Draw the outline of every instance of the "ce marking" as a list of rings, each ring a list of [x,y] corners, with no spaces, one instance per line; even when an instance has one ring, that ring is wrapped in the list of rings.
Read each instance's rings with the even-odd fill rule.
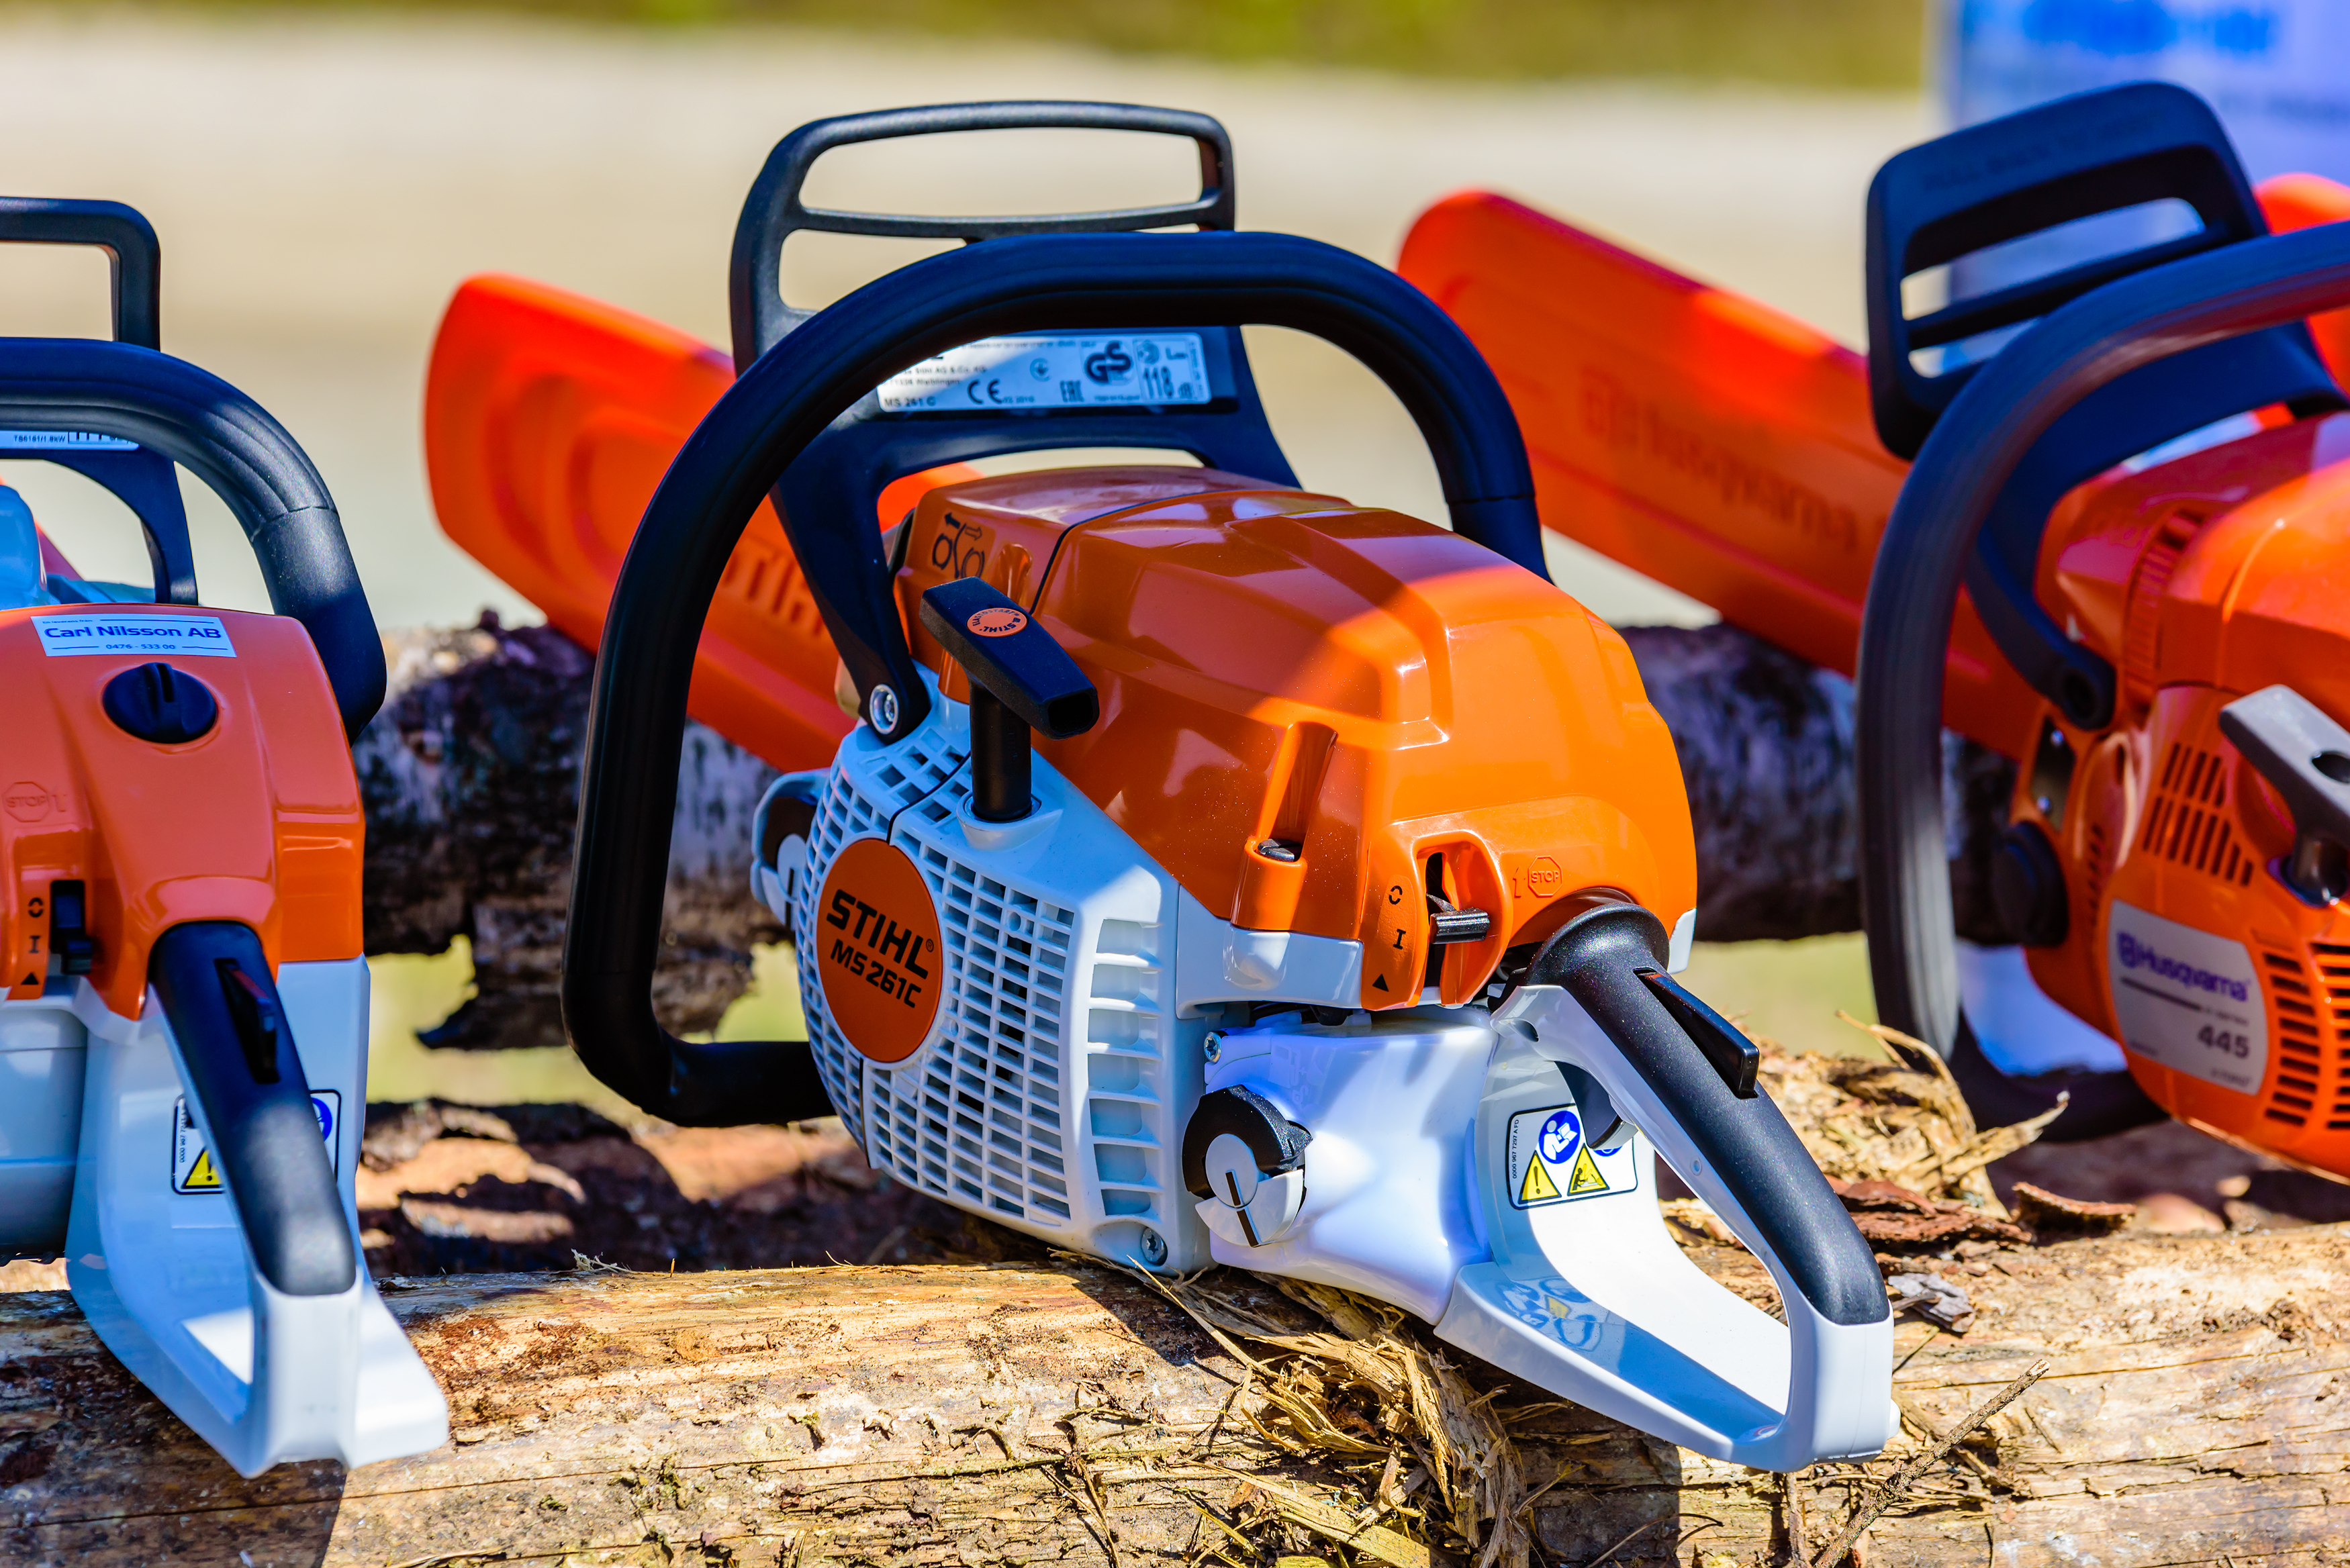
[[[975,379],[968,385],[967,393],[971,401],[975,405],[983,406],[988,403],[1002,405],[1005,400],[1000,390],[1000,378],[991,378],[983,384],[987,396],[983,400],[981,395],[983,384]]]

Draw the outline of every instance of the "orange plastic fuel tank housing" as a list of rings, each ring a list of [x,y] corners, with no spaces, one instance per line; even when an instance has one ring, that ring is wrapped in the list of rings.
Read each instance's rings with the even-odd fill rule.
[[[2012,816],[2045,830],[2064,866],[2073,904],[2064,941],[2026,951],[2042,989],[2097,1027],[2127,1042],[2113,1005],[2113,901],[2242,944],[2260,985],[2267,1054],[2250,1093],[2239,1093],[2133,1052],[2131,1068],[2158,1100],[2183,1119],[2333,1172],[2350,1172],[2350,919],[2340,904],[2316,909],[2298,898],[2270,868],[2293,845],[2292,819],[2278,796],[2220,734],[2219,711],[2236,698],[2282,681],[2336,718],[2350,718],[2350,414],[2277,427],[2136,473],[2116,471],[2074,490],[2054,511],[2041,556],[2038,596],[2121,674],[2116,718],[2105,732],[2077,731],[2044,702],[2034,706],[2035,742],[2020,774]]]
[[[1414,223],[1398,268],[1459,322],[1497,372],[1524,430],[1545,524],[1717,609],[1725,619],[1827,669],[1853,674],[1863,601],[1878,540],[1908,465],[1884,452],[1874,431],[1864,358],[1808,325],[1739,293],[1694,279],[1501,195],[1470,191],[1440,201]],[[1943,694],[1946,724],[2013,757],[2027,754],[2037,698],[1999,654],[1962,591],[1955,621]],[[2278,231],[2350,217],[2350,189],[2314,176],[2290,174],[2263,182],[2257,193]],[[2350,384],[2350,310],[2312,320],[2334,375]]]
[[[1445,947],[1436,983],[1448,1004],[1475,996],[1508,947],[1538,940],[1565,918],[1575,893],[1606,888],[1639,901],[1670,926],[1695,904],[1695,847],[1676,753],[1621,637],[1563,591],[1446,530],[1401,515],[1201,469],[1132,467],[1013,474],[933,488],[918,505],[899,587],[902,607],[936,582],[977,575],[1028,606],[1099,689],[1102,718],[1090,732],[1037,749],[1211,913],[1243,927],[1356,940],[1365,946],[1363,1004],[1372,1010],[1416,1002],[1428,980],[1428,891],[1492,914],[1485,940]],[[968,687],[934,642],[918,633],[915,649],[960,700]]]
[[[661,475],[691,431],[735,378],[730,358],[689,334],[610,305],[525,279],[487,275],[462,284],[446,311],[432,354],[425,400],[425,454],[436,514],[449,536],[545,612],[551,625],[594,650],[623,556]],[[783,770],[826,766],[854,721],[833,698],[837,654],[771,504],[762,504],[732,556],[704,625],[688,709],[696,717]],[[879,517],[893,524],[931,482],[974,472],[959,466],[899,481],[882,493]]]
[[[363,951],[360,908],[365,817],[334,693],[305,629],[289,618],[140,605],[141,618],[187,613],[218,620],[234,657],[172,658],[175,673],[201,680],[216,699],[219,717],[209,732],[183,744],[156,744],[125,732],[104,711],[103,691],[111,678],[156,656],[129,653],[51,656],[32,624],[44,616],[90,618],[102,613],[82,606],[0,611],[0,732],[8,736],[8,780],[0,800],[0,880],[10,898],[0,933],[12,1000],[37,997],[51,969],[53,883],[69,879],[85,885],[87,929],[97,944],[91,981],[113,1012],[132,1019],[141,1014],[151,942],[170,926],[197,920],[239,920],[256,930],[271,962],[357,959]]]

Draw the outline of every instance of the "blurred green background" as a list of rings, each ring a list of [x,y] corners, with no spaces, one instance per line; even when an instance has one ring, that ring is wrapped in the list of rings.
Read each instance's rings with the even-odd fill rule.
[[[276,8],[508,11],[677,26],[764,21],[860,31],[1082,44],[1123,52],[1224,61],[1336,65],[1431,75],[1518,79],[1673,77],[1819,87],[1882,88],[1915,86],[1920,72],[1924,0],[270,0]],[[259,0],[208,0],[213,6],[247,5]]]

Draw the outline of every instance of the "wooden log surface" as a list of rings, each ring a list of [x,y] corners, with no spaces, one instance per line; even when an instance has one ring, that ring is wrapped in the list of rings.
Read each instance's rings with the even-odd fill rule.
[[[282,1467],[251,1482],[237,1479],[122,1373],[59,1293],[0,1295],[0,1563],[31,1565],[598,1563],[961,1564],[1222,1561],[1247,1568],[1295,1551],[1335,1562],[1433,1568],[1467,1560],[1400,1509],[1445,1515],[1419,1469],[1426,1436],[1370,1405],[1340,1358],[1209,1336],[1164,1294],[1118,1271],[1057,1262],[676,1274],[598,1272],[390,1281],[386,1295],[451,1397],[456,1440],[432,1453],[346,1472],[328,1462]],[[1909,1318],[1898,1328],[1904,1433],[1885,1462],[1819,1467],[1797,1482],[1814,1551],[1874,1477],[2043,1356],[2052,1370],[1884,1513],[1862,1542],[1863,1563],[2003,1567],[2327,1564],[2350,1561],[2350,1228],[2317,1227],[2226,1236],[2120,1235],[2039,1246],[1966,1244],[1933,1267],[1970,1295],[1976,1319],[1962,1336]],[[1516,1469],[1537,1564],[1742,1564],[1786,1560],[1790,1496],[1780,1479],[1700,1459],[1467,1365],[1509,1441],[1485,1466]],[[1265,1282],[1222,1272],[1201,1281],[1203,1300],[1349,1348]],[[1268,1397],[1321,1388],[1334,1435],[1315,1441]],[[1733,1287],[1761,1290],[1760,1268],[1732,1247],[1699,1257]],[[1375,1525],[1341,1550],[1330,1535]]]
[[[434,1045],[483,1048],[564,1044],[556,991],[592,658],[551,628],[504,629],[489,617],[477,628],[398,632],[388,639],[392,695],[354,750],[369,821],[365,921],[368,951],[441,953],[459,935],[470,940],[478,994],[426,1039]],[[1858,928],[1851,685],[1730,627],[1631,628],[1625,634],[1676,742],[1695,818],[1701,896],[1696,931],[1708,941],[1803,937]],[[673,833],[665,947],[655,981],[655,1011],[673,1031],[709,1029],[749,982],[751,946],[783,935],[748,889],[751,814],[775,771],[704,726],[688,726]],[[2014,774],[2006,760],[1952,736],[1944,749],[1959,932],[1980,942],[2005,940],[1989,896],[1988,868]]]

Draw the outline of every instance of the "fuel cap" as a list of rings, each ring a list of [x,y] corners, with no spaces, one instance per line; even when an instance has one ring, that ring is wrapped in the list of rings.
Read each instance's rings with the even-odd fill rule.
[[[191,742],[207,733],[218,721],[218,701],[200,680],[164,662],[153,661],[125,670],[110,680],[104,688],[103,705],[108,717],[120,729],[136,737],[160,745]]]

